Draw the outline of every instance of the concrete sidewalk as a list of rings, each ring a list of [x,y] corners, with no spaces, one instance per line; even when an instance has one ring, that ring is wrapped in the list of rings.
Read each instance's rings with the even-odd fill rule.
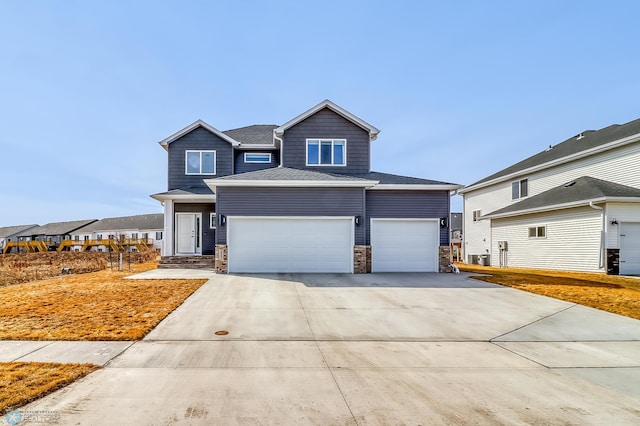
[[[107,367],[22,409],[56,411],[62,424],[401,424],[636,424],[640,414],[640,321],[528,293],[468,279],[464,274],[379,274],[357,275],[317,274],[276,274],[272,275],[215,275],[140,342],[73,342],[25,342],[3,342],[0,347],[16,359],[53,360],[81,359],[80,353]]]

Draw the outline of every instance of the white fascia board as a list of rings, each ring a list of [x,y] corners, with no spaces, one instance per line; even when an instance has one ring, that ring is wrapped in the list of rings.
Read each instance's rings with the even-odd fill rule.
[[[463,194],[471,191],[489,186],[505,181],[511,180],[521,176],[529,174],[576,160],[602,152],[640,141],[640,134],[634,134],[634,135],[586,150],[567,156],[536,166],[511,173],[480,184],[469,186],[459,190],[459,194]]]
[[[596,199],[584,200],[573,202],[541,207],[510,212],[499,214],[490,214],[481,216],[480,220],[487,219],[494,219],[519,216],[530,214],[546,212],[551,211],[586,206],[591,202],[595,204],[604,202],[608,201],[605,197]]]
[[[449,191],[456,190],[462,187],[462,185],[454,184],[379,184],[370,189],[372,190],[445,190]]]
[[[229,143],[233,146],[239,146],[241,142],[239,142],[225,134],[219,130],[200,119],[199,119],[194,122],[186,127],[178,131],[164,139],[158,142],[165,150],[168,150],[168,145],[174,141],[194,130],[199,127],[202,127],[212,133]]]
[[[218,181],[214,179],[205,179],[204,182],[212,189],[219,187],[363,187],[367,188],[376,185],[379,181],[325,181],[319,180],[317,181],[307,180],[240,180]]]
[[[241,143],[237,148],[237,149],[242,150],[257,150],[272,149],[270,150],[276,149],[276,147],[275,143],[271,144],[243,144]]]
[[[327,99],[292,119],[274,130],[276,135],[281,136],[289,128],[311,116],[321,110],[327,107],[365,130],[369,131],[370,141],[374,141],[379,133],[380,130],[346,110],[331,101]]]
[[[156,194],[149,196],[156,200],[161,202],[169,200],[174,201],[191,202],[204,202],[202,201],[211,202],[215,202],[216,197],[215,194],[208,195],[202,194],[177,194],[173,195],[169,194]]]

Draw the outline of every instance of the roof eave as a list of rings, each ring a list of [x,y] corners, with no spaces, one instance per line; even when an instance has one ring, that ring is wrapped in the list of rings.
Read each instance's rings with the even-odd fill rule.
[[[435,190],[449,191],[456,190],[463,187],[463,185],[453,184],[378,184],[370,190],[428,190],[437,191]]]
[[[158,194],[149,195],[150,197],[160,202],[177,200],[185,202],[186,201],[195,201],[193,202],[208,201],[215,200],[216,197],[215,194]]]
[[[622,146],[639,141],[640,141],[640,133],[623,138],[602,145],[567,156],[532,167],[524,169],[502,176],[493,179],[482,183],[468,186],[463,188],[458,191],[459,194],[464,194],[468,192],[484,188],[499,183],[513,179],[522,175],[528,174],[566,163],[572,161]]]
[[[324,108],[328,108],[352,122],[367,131],[369,134],[370,141],[374,141],[380,132],[380,130],[341,107],[331,101],[326,99],[308,110],[290,120],[284,124],[274,129],[274,133],[278,136],[281,137],[287,129],[311,116]]]
[[[213,191],[217,187],[357,187],[368,188],[376,185],[379,181],[362,180],[354,181],[350,180],[344,181],[305,180],[228,180],[228,181],[213,179],[205,179],[204,181]]]
[[[577,207],[586,206],[592,203],[603,203],[609,200],[605,197],[600,197],[602,198],[591,199],[559,204],[527,209],[520,210],[495,214],[491,213],[480,217],[480,219],[495,219],[519,216],[530,214],[573,208]]]

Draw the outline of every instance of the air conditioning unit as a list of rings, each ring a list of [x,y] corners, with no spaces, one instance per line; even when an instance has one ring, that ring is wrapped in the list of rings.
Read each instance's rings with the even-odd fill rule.
[[[498,241],[498,249],[501,251],[508,251],[508,242],[506,241]]]

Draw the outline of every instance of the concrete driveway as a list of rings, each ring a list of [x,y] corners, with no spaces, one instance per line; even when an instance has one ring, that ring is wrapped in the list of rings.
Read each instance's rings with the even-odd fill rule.
[[[640,418],[640,321],[536,295],[472,280],[464,274],[379,274],[357,275],[309,274],[215,275],[145,338],[122,351],[101,370],[22,409],[26,411],[55,411],[61,424],[122,425],[213,424],[423,425],[434,424],[514,424],[637,425]]]

